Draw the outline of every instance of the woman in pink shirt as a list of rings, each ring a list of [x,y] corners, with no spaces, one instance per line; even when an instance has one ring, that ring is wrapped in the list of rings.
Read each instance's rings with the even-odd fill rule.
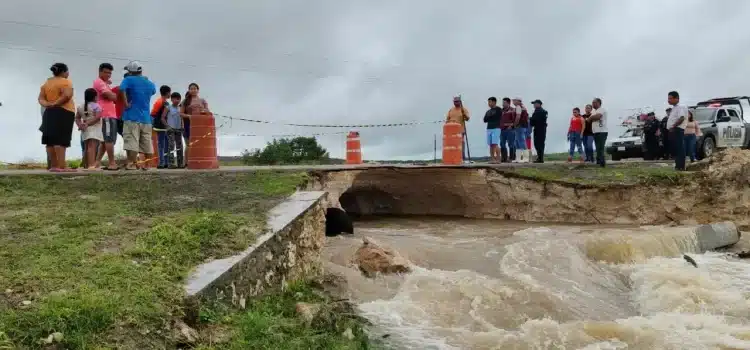
[[[584,163],[584,153],[582,141],[583,137],[584,124],[585,122],[583,118],[580,114],[580,109],[576,107],[573,110],[573,115],[570,120],[570,123],[567,138],[569,142],[569,153],[568,162],[572,162],[575,153],[576,147],[580,157],[580,161]]]
[[[688,112],[688,120],[685,128],[684,137],[684,141],[685,149],[687,154],[690,158],[691,163],[696,160],[696,154],[697,138],[702,135],[699,124],[696,120],[695,122],[692,112]]]

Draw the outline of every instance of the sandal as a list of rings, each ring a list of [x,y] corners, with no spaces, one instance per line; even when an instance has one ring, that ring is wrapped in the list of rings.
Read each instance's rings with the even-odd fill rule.
[[[55,173],[63,172],[63,170],[59,168],[51,168],[47,170],[50,172]]]

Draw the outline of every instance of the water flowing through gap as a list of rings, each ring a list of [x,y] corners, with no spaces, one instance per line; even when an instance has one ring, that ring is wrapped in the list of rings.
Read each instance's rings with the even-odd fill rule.
[[[750,264],[715,252],[699,254],[699,244],[691,227],[670,227],[574,226],[530,224],[491,220],[420,218],[381,218],[357,222],[356,234],[328,238],[324,252],[327,270],[346,276],[350,293],[364,315],[376,324],[377,332],[390,335],[389,344],[400,349],[725,349],[750,349]],[[364,278],[350,262],[363,236],[371,237],[393,248],[414,264],[414,272],[401,276],[381,276],[375,279]],[[699,265],[696,269],[682,258],[683,253],[689,253]],[[748,246],[744,237],[736,249]]]

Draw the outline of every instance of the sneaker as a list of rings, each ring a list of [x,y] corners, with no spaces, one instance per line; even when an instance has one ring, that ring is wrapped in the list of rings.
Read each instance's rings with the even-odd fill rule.
[[[573,158],[569,156],[567,159],[567,162],[570,163],[572,162]]]

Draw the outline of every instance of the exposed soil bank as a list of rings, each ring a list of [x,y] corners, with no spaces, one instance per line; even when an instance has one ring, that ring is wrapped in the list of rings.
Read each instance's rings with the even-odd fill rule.
[[[678,179],[658,178],[632,184],[582,184],[526,175],[509,169],[487,168],[383,168],[314,172],[306,186],[308,190],[322,190],[328,192],[329,205],[341,207],[352,215],[442,215],[475,218],[496,218],[534,222],[602,224],[665,224],[673,222],[681,224],[706,223],[720,221],[733,221],[743,229],[750,224],[750,152],[732,149],[721,153],[709,161],[696,166],[699,170]]]

